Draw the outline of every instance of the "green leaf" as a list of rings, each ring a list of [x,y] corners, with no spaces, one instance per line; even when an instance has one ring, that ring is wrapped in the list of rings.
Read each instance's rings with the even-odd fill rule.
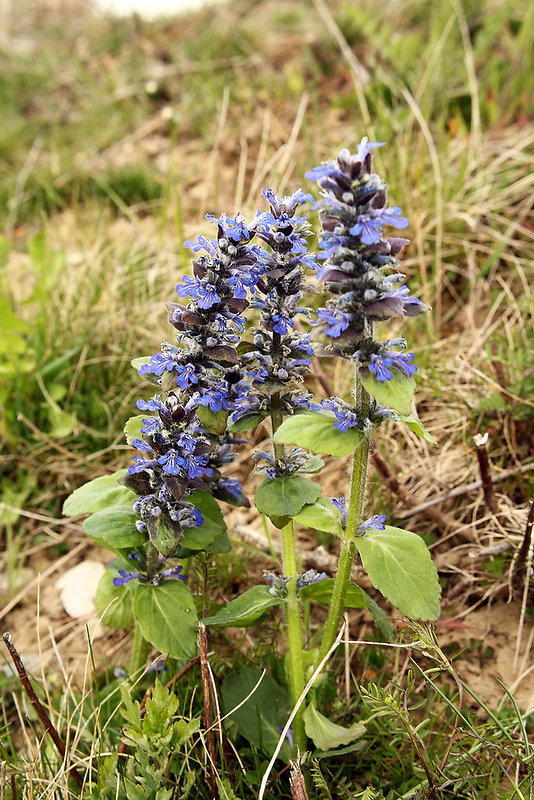
[[[305,725],[306,734],[311,738],[318,749],[322,751],[326,751],[331,750],[342,745],[347,745],[356,739],[360,738],[365,733],[366,729],[364,724],[359,722],[354,723],[350,728],[345,728],[329,720],[317,710],[314,703],[311,703],[304,712],[303,717]]]
[[[298,514],[294,517],[294,521],[302,526],[311,528],[315,530],[328,532],[340,536],[344,536],[344,531],[341,525],[341,514],[329,498],[320,497],[314,504],[304,506]]]
[[[384,641],[390,643],[394,641],[395,628],[388,615],[362,588],[361,591],[365,604],[373,619],[373,621],[381,635]]]
[[[140,518],[132,511],[131,506],[117,506],[97,512],[85,520],[82,527],[87,536],[95,543],[112,550],[116,550],[124,548],[132,548],[142,545],[146,542],[146,536],[135,528],[135,523]]]
[[[262,421],[268,417],[268,413],[256,413],[252,414],[246,414],[239,418],[236,422],[230,423],[229,430],[236,431],[248,430],[257,427]]]
[[[299,468],[299,472],[302,473],[314,474],[320,472],[324,465],[323,459],[316,455],[310,454],[307,461],[304,466]]]
[[[48,407],[47,412],[50,425],[48,433],[52,438],[63,438],[71,435],[75,430],[77,426],[77,419],[76,414],[64,411],[59,406],[55,405]]]
[[[35,490],[37,482],[37,476],[35,472],[25,471],[20,471],[18,478],[16,482],[11,482],[5,481],[0,496],[0,528],[5,525],[12,525],[19,519],[21,515],[17,509],[23,512],[27,499]]]
[[[142,437],[141,431],[141,427],[143,427],[143,419],[147,418],[147,414],[143,415],[138,415],[128,419],[123,429],[127,443],[131,445],[134,439],[138,439]]]
[[[118,576],[118,572],[106,569],[100,579],[94,600],[95,609],[102,622],[110,628],[119,629],[128,629],[134,627],[133,604],[134,593],[137,585],[134,581],[121,586],[114,586],[113,578]]]
[[[239,355],[243,355],[247,353],[252,352],[257,350],[257,346],[252,342],[245,340],[241,340],[236,349],[238,354]]]
[[[374,587],[380,591],[406,616],[413,619],[436,620],[440,613],[440,588],[437,572],[424,541],[417,534],[394,527],[386,526],[384,531],[372,530],[355,540],[359,552],[364,566]]]
[[[205,406],[199,405],[196,410],[197,416],[200,418],[204,425],[212,431],[220,435],[224,434],[227,428],[228,412],[223,410],[216,412],[214,412]]]
[[[157,520],[155,527],[155,536],[151,527],[149,527],[150,535],[151,540],[159,553],[164,557],[169,557],[175,550],[182,538],[178,539],[177,535],[173,529],[168,523],[162,515]]]
[[[280,517],[287,516],[292,517],[300,511],[304,505],[315,502],[321,493],[321,488],[315,483],[299,475],[290,476],[264,480],[257,489],[255,496],[255,503],[259,512],[267,515]]]
[[[310,600],[317,603],[328,605],[330,604],[334,585],[335,582],[333,578],[328,578],[305,587],[300,591],[300,595],[303,599]],[[366,598],[364,592],[354,582],[349,582],[347,588],[344,606],[346,608],[357,608],[361,609],[367,607]]]
[[[231,549],[231,543],[226,531],[224,531],[206,547],[206,551],[215,554],[228,553]],[[185,559],[197,554],[199,550],[184,546],[180,543],[184,540],[180,539],[177,547],[175,551],[175,557],[181,559]]]
[[[236,795],[230,782],[228,779],[222,779],[217,776],[216,781],[217,781],[218,795],[222,800],[240,800],[240,798]]]
[[[184,535],[179,542],[181,546],[195,551],[209,549],[214,552],[211,546],[226,532],[226,525],[224,521],[220,507],[214,498],[208,492],[197,490],[187,497],[187,501],[193,503],[201,512],[204,520],[202,526],[196,527],[184,528]]]
[[[365,369],[361,369],[360,374],[362,383],[367,392],[378,402],[386,406],[395,410],[400,414],[411,416],[412,401],[416,386],[414,379],[408,376],[396,369],[392,370],[393,376],[391,380],[387,381],[377,381],[371,373]]]
[[[213,540],[211,544],[206,548],[208,552],[215,554],[220,554],[229,552],[231,549],[231,543],[226,530],[217,537],[217,538]]]
[[[143,637],[161,652],[166,653],[175,658],[193,658],[196,652],[196,637],[197,615],[193,599],[183,582],[176,580],[168,580],[157,586],[150,584],[138,584],[134,600],[134,613],[137,622],[140,626]]]
[[[130,362],[132,367],[137,371],[138,371],[140,367],[151,362],[151,356],[146,356],[144,357],[139,357],[134,359]]]
[[[235,725],[239,734],[245,738],[268,757],[272,755],[279,740],[281,731],[287,720],[289,703],[287,693],[268,673],[262,675],[262,670],[248,668],[229,675],[222,683],[222,700],[224,715],[229,714],[228,722]],[[291,754],[289,743],[285,742],[278,757],[288,761]]]
[[[228,603],[213,616],[203,620],[204,624],[214,627],[245,627],[251,625],[258,619],[270,608],[282,604],[284,600],[271,595],[267,586],[255,586]]]
[[[97,478],[83,485],[74,491],[66,500],[63,506],[63,515],[72,516],[96,512],[112,506],[122,505],[135,500],[136,496],[132,491],[117,483],[118,478],[126,474],[127,470],[120,470],[112,474]]]
[[[363,750],[368,745],[368,741],[358,741],[345,747],[327,751],[318,751],[312,755],[315,760],[319,760],[337,757],[341,755],[346,755]],[[367,796],[364,793],[362,800]],[[373,798],[369,796],[369,800],[373,800]],[[379,800],[377,795],[377,800]]]
[[[340,457],[353,453],[362,443],[364,435],[361,431],[352,428],[344,432],[333,426],[337,421],[334,415],[320,412],[307,412],[296,414],[285,420],[275,433],[274,442],[284,444],[294,444],[308,449],[313,452]]]
[[[412,414],[406,416],[401,415],[400,420],[408,425],[409,428],[419,436],[432,445],[436,446],[439,444],[436,440],[430,433],[416,416]]]

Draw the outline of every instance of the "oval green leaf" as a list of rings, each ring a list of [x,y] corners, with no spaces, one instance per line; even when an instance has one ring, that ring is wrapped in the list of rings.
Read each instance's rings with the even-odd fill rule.
[[[321,488],[315,483],[299,475],[290,476],[264,480],[257,489],[255,497],[255,503],[259,512],[269,516],[282,517],[286,516],[293,517],[307,504],[314,503],[321,493]]]
[[[329,498],[320,497],[314,504],[304,506],[298,514],[294,517],[294,521],[302,526],[311,528],[315,530],[327,532],[339,536],[344,536],[344,531],[341,525],[341,514]]]
[[[406,616],[411,619],[436,620],[440,613],[440,596],[441,592],[436,568],[422,538],[416,534],[394,527],[386,526],[384,531],[373,530],[355,540],[363,564],[373,585]]]
[[[362,383],[367,392],[379,403],[393,409],[403,415],[411,415],[412,401],[416,386],[414,379],[397,370],[392,370],[393,376],[390,381],[377,381],[372,374],[366,369],[361,369],[360,374]]]
[[[437,447],[438,442],[415,415],[412,414],[407,416],[401,415],[400,420],[408,425],[411,430],[427,442]]]
[[[134,626],[133,606],[133,600],[137,582],[130,582],[121,586],[114,586],[113,578],[118,576],[118,572],[107,569],[100,578],[94,600],[95,609],[101,620],[106,626],[115,629],[128,629]]]
[[[390,643],[394,641],[394,637],[395,629],[393,624],[386,612],[362,589],[361,590],[365,603],[365,604],[373,619],[373,621],[384,641]]]
[[[303,466],[299,468],[299,472],[302,473],[315,474],[321,471],[324,466],[324,460],[317,455],[310,454],[307,461]]]
[[[353,428],[344,432],[333,426],[337,421],[334,415],[318,412],[307,412],[294,415],[285,420],[275,433],[274,441],[283,444],[294,444],[308,449],[312,452],[340,457],[353,453],[362,443],[364,435],[361,431]]]
[[[302,599],[309,600],[321,604],[330,605],[334,585],[335,581],[332,577],[309,585],[300,590],[300,595]],[[345,608],[368,608],[366,598],[362,590],[354,582],[349,582],[346,593],[344,605]]]
[[[253,414],[246,414],[241,417],[235,422],[229,424],[229,430],[236,431],[248,430],[257,427],[261,422],[267,418],[268,414],[266,413],[255,413]]]
[[[134,604],[134,613],[137,622],[140,626],[143,637],[161,652],[176,658],[193,658],[196,652],[196,639],[197,615],[193,598],[183,582],[175,580],[168,580],[157,586],[149,584],[139,584],[135,593]]]
[[[160,555],[166,558],[170,556],[175,551],[177,546],[181,540],[177,538],[177,534],[169,524],[164,516],[160,516],[157,520],[154,529],[149,522],[149,530],[150,538]]]
[[[100,511],[92,515],[85,520],[82,527],[87,536],[95,543],[112,550],[117,550],[125,548],[132,548],[142,545],[146,542],[146,536],[135,528],[135,524],[139,517],[132,511],[131,506],[118,506]]]
[[[237,727],[237,732],[268,757],[272,755],[278,743],[281,731],[287,720],[289,703],[287,693],[269,674],[253,668],[248,668],[230,674],[223,682],[221,691],[223,709],[228,724]],[[279,757],[287,762],[291,756],[291,748],[287,740],[282,747]]]
[[[202,526],[194,527],[184,528],[184,534],[179,542],[180,546],[196,551],[208,549],[226,532],[226,525],[220,507],[214,498],[207,491],[197,490],[187,497],[187,501],[193,503],[201,512],[204,520]]]
[[[271,595],[267,586],[255,586],[248,590],[238,597],[231,601],[214,615],[203,620],[204,624],[214,627],[245,627],[254,623],[270,608],[282,604],[284,600]]]
[[[333,749],[342,745],[346,745],[365,734],[366,728],[363,723],[357,722],[348,728],[345,728],[329,720],[317,710],[313,701],[305,710],[303,716],[306,733],[313,741],[317,748],[322,751],[328,751]]]
[[[63,506],[63,515],[72,516],[97,512],[110,507],[134,502],[136,495],[129,489],[116,483],[119,478],[126,474],[127,470],[120,470],[112,474],[97,478],[76,489],[66,500]]]
[[[211,411],[207,406],[199,405],[196,410],[197,415],[200,419],[205,427],[214,432],[220,435],[224,434],[226,430],[228,417],[228,412],[223,410],[216,412]]]
[[[137,415],[128,419],[123,429],[127,443],[131,446],[133,440],[141,438],[141,427],[143,427],[143,419],[147,418],[147,414],[143,415]]]

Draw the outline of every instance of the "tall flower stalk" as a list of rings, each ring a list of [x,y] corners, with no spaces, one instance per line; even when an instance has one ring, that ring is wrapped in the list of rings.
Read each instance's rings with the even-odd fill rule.
[[[141,419],[140,435],[130,443],[139,451],[121,482],[139,496],[132,506],[138,518],[135,528],[147,537],[144,552],[131,554],[139,568],[134,571],[121,570],[114,582],[116,586],[135,580],[155,585],[172,578],[184,579],[181,565],[162,570],[167,559],[176,557],[184,531],[204,524],[203,514],[189,498],[199,489],[232,504],[249,504],[237,479],[224,477],[219,468],[233,460],[234,437],[226,432],[226,420],[242,387],[244,375],[236,349],[245,322],[241,314],[248,305],[247,292],[254,286],[262,271],[263,250],[250,242],[254,235],[241,218],[233,219],[224,215],[217,219],[217,239],[200,237],[183,245],[200,254],[193,262],[193,276],[186,275],[176,288],[179,297],[188,298],[187,305],[169,304],[169,321],[176,332],[175,343],[164,342],[158,353],[143,361],[138,371],[141,376],[158,386],[159,392],[148,401],[140,400],[137,404],[141,410],[154,413]],[[142,661],[143,650],[136,630],[134,651]]]
[[[313,351],[309,336],[295,328],[298,314],[310,316],[310,309],[299,306],[306,287],[304,269],[317,267],[314,258],[308,254],[306,239],[311,233],[306,218],[296,215],[297,207],[311,198],[300,190],[287,197],[278,197],[271,189],[263,192],[270,206],[269,212],[259,213],[253,227],[268,249],[265,268],[256,285],[250,306],[260,311],[260,323],[254,331],[254,348],[242,358],[249,365],[250,391],[244,394],[234,416],[237,421],[244,413],[258,412],[270,415],[273,437],[286,416],[309,402],[309,395],[302,392],[302,381],[309,368]],[[291,699],[295,706],[304,688],[303,651],[300,602],[297,594],[299,579],[294,523],[289,519],[276,521],[282,532],[282,555],[283,583],[286,594],[286,617],[288,644],[287,664]],[[268,462],[263,470],[271,480],[295,474],[306,467],[309,458],[298,448],[286,454],[284,444],[273,443],[273,454],[261,452],[256,454],[256,460]],[[302,752],[307,747],[301,707],[294,720],[294,741]]]
[[[365,137],[354,154],[342,149],[336,158],[312,169],[306,176],[319,184],[322,199],[317,204],[321,209],[322,228],[319,257],[324,263],[319,276],[330,296],[325,308],[319,310],[317,316],[318,325],[329,341],[327,352],[347,359],[355,368],[354,406],[349,410],[335,398],[321,405],[335,412],[337,419],[346,422],[345,431],[351,424],[365,431],[353,458],[350,494],[335,583],[318,659],[323,658],[335,640],[344,608],[346,593],[356,549],[356,540],[364,524],[368,463],[372,428],[374,423],[387,416],[398,417],[395,412],[380,404],[369,393],[368,388],[380,399],[392,393],[380,389],[380,384],[401,384],[417,371],[412,353],[405,353],[406,341],[400,338],[381,341],[375,338],[375,323],[390,319],[417,315],[429,309],[420,300],[411,296],[398,267],[397,255],[410,240],[384,235],[384,227],[406,228],[409,224],[399,207],[387,207],[387,183],[372,171],[372,150],[384,143],[369,143]]]

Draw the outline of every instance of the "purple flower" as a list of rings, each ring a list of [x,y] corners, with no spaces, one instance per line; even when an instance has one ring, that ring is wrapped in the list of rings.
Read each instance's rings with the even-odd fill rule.
[[[143,418],[142,421],[143,424],[140,430],[142,434],[147,435],[152,435],[160,431],[160,421],[155,417],[149,417],[147,418]]]
[[[235,242],[247,241],[251,238],[251,234],[246,224],[243,216],[239,215],[235,218],[229,217],[223,213],[217,218],[211,214],[206,214],[205,218],[211,222],[215,222],[219,225],[223,232],[225,237]]]
[[[158,574],[159,579],[167,579],[176,578],[183,581],[187,581],[187,576],[180,574],[183,570],[183,566],[179,565],[165,570]]]
[[[263,573],[265,582],[272,583],[268,593],[276,597],[283,598],[287,596],[287,585],[290,581],[292,577],[280,576],[271,571],[264,570]]]
[[[228,397],[228,390],[223,387],[220,389],[211,389],[205,390],[201,397],[198,400],[199,404],[209,408],[209,410],[215,413],[222,410],[230,410],[232,405]]]
[[[135,462],[128,467],[128,474],[133,475],[142,472],[149,469],[153,469],[157,465],[157,461],[146,460],[139,456],[134,456],[132,460]]]
[[[317,313],[318,322],[329,326],[324,330],[325,334],[333,338],[338,338],[349,326],[351,322],[351,314],[337,309],[324,308],[318,310]]]
[[[175,286],[179,297],[190,297],[197,301],[199,308],[208,309],[214,305],[221,302],[221,298],[214,287],[205,280],[198,279],[185,275],[182,279],[182,283]]]
[[[375,530],[385,530],[386,515],[373,515],[361,524],[357,529],[362,533],[372,529]]]
[[[204,522],[204,518],[202,514],[198,508],[194,508],[191,513],[191,524],[187,525],[187,527],[200,527]]]
[[[287,215],[291,216],[297,206],[307,202],[313,202],[313,196],[300,189],[296,190],[292,195],[283,197],[278,197],[272,189],[263,189],[262,193],[279,217],[283,215]]]
[[[346,499],[344,495],[340,495],[340,496],[336,498],[332,498],[332,502],[333,504],[341,514],[341,527],[345,528],[347,523],[348,513]]]
[[[158,457],[158,462],[163,468],[163,472],[168,475],[179,475],[182,471],[185,465],[185,461],[176,450],[172,449],[159,458]]]
[[[313,569],[311,569],[303,573],[297,575],[297,589],[302,589],[309,585],[328,579],[328,575],[324,572],[320,573]]]
[[[149,363],[144,364],[139,368],[138,373],[139,375],[150,374],[161,376],[167,371],[171,371],[178,368],[180,366],[176,360],[177,353],[169,352],[159,352],[151,357]]]
[[[335,160],[331,160],[313,168],[305,173],[305,177],[309,180],[314,181],[318,181],[323,178],[343,178],[345,177],[343,173],[339,168]]]
[[[414,357],[414,353],[401,353],[393,351],[385,351],[385,354],[376,354],[372,355],[368,367],[369,371],[373,373],[377,381],[385,382],[391,380],[393,376],[392,368],[396,368],[401,371],[410,378],[418,370],[417,366],[411,362]]]
[[[287,334],[294,326],[294,322],[289,316],[281,314],[273,314],[271,317],[272,322],[274,322],[273,329],[276,333],[283,335]]]
[[[381,225],[388,225],[400,229],[408,227],[409,223],[408,219],[402,216],[402,211],[400,207],[390,207],[379,212],[378,218],[381,220]]]
[[[321,240],[320,247],[325,252],[318,254],[318,259],[322,260],[329,259],[337,255],[339,251],[348,247],[350,243],[350,239],[348,235],[330,234]]]
[[[374,374],[377,381],[386,382],[393,378],[393,374],[389,368],[393,365],[393,360],[388,357],[377,355],[372,355],[368,369]]]
[[[363,137],[360,143],[357,147],[357,158],[363,163],[368,154],[369,155],[374,148],[384,146],[385,142],[369,142],[367,137]]]
[[[183,247],[190,248],[195,252],[199,252],[203,250],[207,251],[212,256],[216,256],[218,247],[216,240],[199,235],[197,241],[187,241],[183,242]]]
[[[135,438],[137,439],[132,440],[132,446],[136,448],[137,450],[145,452],[153,452],[151,447],[143,441],[141,439]]]
[[[322,409],[333,412],[338,421],[333,426],[345,433],[352,427],[358,427],[359,423],[359,419],[355,411],[347,404],[339,398],[333,397],[321,401],[320,405],[315,407],[317,411]]]
[[[336,159],[314,168],[307,176],[318,182],[322,198],[320,202],[322,227],[320,259],[326,262],[318,275],[335,299],[316,314],[327,336],[340,340],[330,345],[331,352],[367,366],[379,381],[392,380],[392,368],[411,376],[416,369],[408,355],[377,348],[373,335],[373,323],[395,317],[415,316],[429,308],[410,294],[407,286],[394,287],[405,278],[397,269],[398,263],[396,256],[409,241],[405,239],[383,237],[383,226],[405,228],[409,224],[399,207],[387,205],[387,183],[371,171],[372,151],[384,144],[363,138],[353,155],[347,150],[340,151]]]
[[[184,466],[187,472],[189,478],[193,479],[209,476],[213,473],[212,469],[207,466],[209,459],[207,455],[197,455],[187,454],[183,460]]]
[[[123,585],[133,580],[143,579],[145,577],[140,573],[122,569],[119,569],[118,573],[120,577],[115,577],[113,580],[113,584],[118,587]]]
[[[136,402],[137,407],[141,410],[158,411],[165,410],[165,406],[158,397],[154,397],[147,401],[141,399]]]
[[[381,293],[377,291],[368,291],[364,299],[370,301],[363,307],[366,315],[380,319],[386,319],[394,317],[415,316],[429,310],[429,307],[417,298],[410,296],[410,291],[407,285],[405,285]]]
[[[396,207],[382,211],[359,215],[355,224],[349,230],[350,234],[359,238],[362,243],[366,245],[373,245],[381,240],[381,229],[383,225],[390,225],[399,228],[406,228],[409,224],[408,220],[404,217],[400,216],[402,212],[400,208]]]
[[[227,493],[232,496],[236,499],[240,499],[243,495],[243,489],[239,481],[235,478],[223,478],[218,481],[217,485],[217,489],[223,492]]]
[[[184,365],[177,365],[175,368],[177,374],[176,377],[176,383],[181,389],[186,390],[190,385],[198,383],[198,378],[195,372],[195,366],[189,363]]]

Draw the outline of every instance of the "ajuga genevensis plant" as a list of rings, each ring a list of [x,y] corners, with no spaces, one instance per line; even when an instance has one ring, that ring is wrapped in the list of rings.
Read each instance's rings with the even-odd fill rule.
[[[386,517],[365,501],[371,437],[385,419],[408,425],[419,435],[432,440],[411,409],[417,366],[404,338],[384,338],[385,322],[426,313],[430,309],[410,294],[397,258],[409,241],[387,232],[409,226],[399,207],[388,205],[386,182],[372,170],[373,150],[382,144],[362,140],[354,154],[346,150],[306,174],[319,187],[319,199],[299,189],[285,198],[265,189],[262,209],[249,221],[240,215],[211,217],[215,235],[183,243],[193,253],[192,271],[177,284],[178,301],[167,304],[172,335],[155,355],[133,360],[141,378],[153,385],[153,397],[136,401],[140,413],[126,423],[126,439],[137,452],[126,471],[95,480],[76,490],[65,503],[66,514],[90,513],[83,526],[88,538],[115,553],[98,590],[97,607],[110,626],[134,628],[130,673],[145,667],[149,645],[175,661],[195,657],[199,619],[207,629],[268,624],[269,615],[283,613],[286,643],[285,672],[291,707],[298,706],[286,748],[288,757],[314,748],[332,749],[361,734],[361,726],[344,729],[325,719],[317,692],[302,693],[310,675],[333,648],[346,607],[367,607],[379,622],[384,617],[372,599],[351,580],[351,568],[358,555],[373,585],[408,618],[431,621],[438,617],[440,589],[435,569],[421,536],[386,524]],[[231,547],[221,507],[252,504],[281,531],[282,559],[278,570],[266,574],[264,580],[214,612],[207,584],[193,585],[187,574],[197,575],[194,562],[215,559]],[[333,534],[339,541],[337,568],[334,575],[301,570],[296,535],[297,525]],[[354,377],[350,396],[317,399],[306,389],[313,356],[344,360]],[[263,478],[253,498],[228,471],[237,449],[248,446],[244,432],[268,421],[272,446],[251,454]],[[349,486],[339,497],[323,497],[320,484],[321,454],[341,458],[351,454],[352,464]],[[303,600],[329,607],[319,646],[306,646],[303,636]],[[317,256],[309,250],[310,226],[301,209],[309,202],[320,210],[321,230]],[[316,310],[306,306],[305,297],[317,300],[318,292],[325,306]]]

